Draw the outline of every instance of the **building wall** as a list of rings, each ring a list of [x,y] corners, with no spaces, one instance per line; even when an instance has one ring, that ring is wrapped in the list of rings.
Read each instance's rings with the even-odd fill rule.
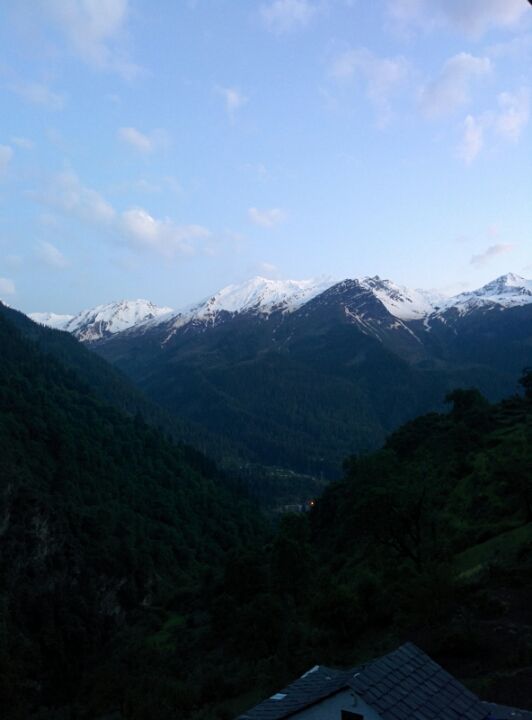
[[[350,690],[345,690],[338,693],[294,715],[292,720],[340,720],[341,716],[341,710],[348,710],[363,715],[364,720],[382,720],[381,716],[373,710]]]

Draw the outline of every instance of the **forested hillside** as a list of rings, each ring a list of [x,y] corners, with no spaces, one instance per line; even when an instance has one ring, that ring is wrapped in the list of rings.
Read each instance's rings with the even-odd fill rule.
[[[525,398],[516,395],[496,405],[489,404],[476,390],[458,390],[448,395],[450,413],[425,415],[400,428],[377,453],[347,459],[344,479],[327,489],[309,516],[287,516],[282,523],[269,556],[265,555],[263,580],[255,579],[255,595],[250,599],[249,579],[257,562],[248,561],[245,584],[232,585],[231,603],[246,605],[228,632],[238,639],[249,623],[249,613],[257,607],[257,597],[273,596],[280,605],[273,628],[269,626],[261,640],[258,622],[253,625],[253,638],[241,642],[258,664],[273,631],[277,634],[277,668],[286,668],[283,682],[316,663],[349,667],[383,653],[405,640],[414,640],[485,698],[523,707],[532,707],[532,374],[524,376]],[[284,682],[263,686],[263,696]]]
[[[391,435],[380,452],[347,459],[344,478],[327,489],[311,513],[286,516],[271,530],[203,457],[171,444],[156,430],[102,402],[77,375],[24,336],[5,317],[0,319],[0,440],[1,444],[0,571],[0,701],[9,718],[100,718],[165,720],[174,717],[227,720],[317,662],[346,667],[366,660],[409,638],[416,641],[485,698],[531,707],[532,647],[532,524],[532,375],[523,378],[525,393],[492,406],[475,390],[457,390],[448,397],[450,412],[419,417]]]
[[[33,340],[27,339],[4,317],[0,317],[0,480],[0,701],[3,717],[24,718],[41,707],[40,717],[59,718],[60,708],[84,707],[84,717],[95,717],[112,707],[136,707],[141,717],[151,717],[149,708],[158,689],[139,690],[138,681],[147,681],[153,670],[149,660],[137,668],[134,647],[138,635],[141,649],[145,649],[150,628],[159,629],[169,608],[194,624],[202,612],[202,599],[227,553],[260,538],[262,522],[218,477],[213,466],[199,455],[173,445],[139,419],[130,418],[94,396],[80,376],[44,352]],[[172,692],[177,694],[195,668],[188,648],[183,648],[174,662]],[[165,717],[164,692],[160,691],[161,717]]]

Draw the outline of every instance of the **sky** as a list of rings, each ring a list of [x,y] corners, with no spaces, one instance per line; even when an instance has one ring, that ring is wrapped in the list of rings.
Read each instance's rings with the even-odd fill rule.
[[[144,298],[179,309],[227,285],[258,275],[274,278],[355,277],[377,274],[407,286],[456,292],[471,289],[509,271],[532,278],[532,7],[527,0],[0,0],[0,299],[26,312],[47,311],[69,313],[122,298]]]

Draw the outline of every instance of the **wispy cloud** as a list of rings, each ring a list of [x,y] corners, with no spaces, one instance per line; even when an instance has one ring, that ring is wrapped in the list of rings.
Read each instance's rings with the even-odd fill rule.
[[[15,294],[16,288],[14,281],[12,279],[0,277],[0,293],[2,296],[11,295]]]
[[[497,99],[497,110],[486,112],[477,116],[469,115],[464,119],[462,134],[462,139],[458,149],[458,155],[468,166],[472,163],[484,147],[486,139],[495,144],[499,141],[516,144],[520,139],[530,120],[530,92],[528,88],[522,88],[515,92],[506,92],[500,93]]]
[[[122,213],[120,222],[121,228],[125,234],[136,246],[146,249],[152,249],[165,256],[171,257],[177,253],[182,254],[192,254],[195,250],[193,243],[199,239],[208,238],[211,234],[207,228],[199,225],[178,225],[169,219],[158,220],[142,208],[133,208]]]
[[[43,241],[38,244],[37,251],[37,259],[49,268],[62,270],[68,267],[69,263],[67,259],[59,249],[51,243],[46,241]]]
[[[29,150],[33,149],[34,145],[33,141],[25,137],[14,136],[10,138],[10,142],[18,147],[22,149]]]
[[[260,8],[260,16],[266,28],[274,33],[281,34],[294,31],[306,27],[317,13],[317,7],[316,3],[309,0],[272,0],[271,2],[263,4]]]
[[[0,177],[6,174],[14,153],[13,149],[7,145],[0,145]]]
[[[355,77],[361,77],[365,80],[368,98],[374,106],[378,116],[379,124],[384,125],[389,121],[391,114],[391,103],[392,99],[404,85],[410,71],[409,62],[403,57],[379,57],[366,48],[355,48],[347,51],[338,56],[333,62],[331,72],[336,79],[345,81]]]
[[[196,251],[197,241],[210,237],[211,231],[199,224],[179,224],[168,218],[159,219],[142,207],[134,207],[121,212],[116,209],[97,191],[82,184],[79,178],[73,172],[64,172],[53,178],[45,192],[32,194],[36,200],[77,219],[87,224],[101,228],[111,240],[113,238],[135,249],[151,250],[165,257],[172,257],[177,254],[191,254]],[[49,259],[58,259],[51,247],[44,248]]]
[[[10,89],[20,97],[30,104],[36,105],[54,111],[58,111],[63,109],[65,105],[65,100],[64,96],[52,90],[48,83],[42,82],[29,83],[17,82],[10,85]]]
[[[434,117],[450,113],[469,102],[471,87],[474,79],[488,75],[492,70],[492,64],[489,58],[483,57],[476,57],[468,53],[462,52],[452,57],[446,61],[438,78],[423,88],[421,94],[421,105],[425,114],[430,117]]]
[[[469,114],[465,119],[463,126],[463,133],[461,142],[458,149],[458,157],[467,165],[471,165],[482,149],[484,144],[484,126],[482,121]]]
[[[97,191],[82,184],[77,175],[71,171],[65,171],[54,176],[45,190],[34,194],[35,198],[44,204],[91,223],[108,225],[114,221],[116,216],[116,210]]]
[[[216,89],[218,93],[223,99],[226,111],[229,117],[233,118],[238,110],[240,110],[248,101],[247,97],[238,89],[234,87],[224,87],[218,86]]]
[[[166,132],[160,129],[152,131],[150,134],[146,134],[133,127],[123,127],[118,130],[118,135],[119,139],[133,147],[141,153],[150,153],[159,148],[167,145],[169,140]]]
[[[470,263],[475,266],[480,267],[486,265],[489,261],[498,256],[504,254],[511,252],[514,248],[514,245],[510,244],[496,244],[490,246],[482,253],[472,256]]]
[[[392,20],[400,29],[409,31],[421,28],[425,30],[433,29],[443,25],[470,36],[477,37],[481,36],[491,29],[516,27],[529,9],[525,0],[388,0],[388,13]]]
[[[520,138],[530,119],[530,92],[528,88],[521,88],[518,92],[514,93],[506,92],[499,94],[498,99],[499,110],[495,122],[496,130],[500,136],[511,142],[517,142]]]
[[[251,207],[248,211],[248,218],[255,224],[267,228],[271,228],[282,222],[286,218],[285,212],[278,208],[260,210],[255,207]]]
[[[129,13],[129,0],[68,0],[41,0],[46,17],[62,34],[71,50],[84,62],[95,69],[115,72],[129,80],[138,75],[141,70],[139,66],[130,61],[120,48],[120,41],[124,32]]]

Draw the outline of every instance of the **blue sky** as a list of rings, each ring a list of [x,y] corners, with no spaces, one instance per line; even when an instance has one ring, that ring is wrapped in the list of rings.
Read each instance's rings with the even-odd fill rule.
[[[532,98],[532,8],[526,0],[31,0],[3,0],[0,7],[0,298],[25,311],[73,312],[114,299],[143,297],[178,308],[224,286],[257,274],[280,278],[384,276],[406,285],[457,291],[481,284],[509,270],[532,277],[532,136],[530,113]]]

